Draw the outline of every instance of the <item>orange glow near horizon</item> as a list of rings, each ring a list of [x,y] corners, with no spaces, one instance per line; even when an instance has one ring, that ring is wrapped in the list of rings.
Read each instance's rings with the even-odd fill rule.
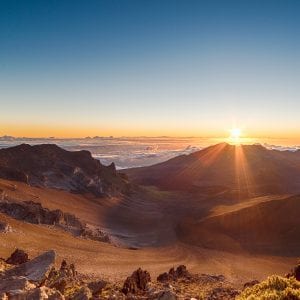
[[[84,125],[80,126],[77,124],[72,125],[58,124],[53,125],[45,124],[0,124],[0,136],[9,135],[16,137],[21,137],[44,138],[50,137],[63,138],[83,138],[89,136],[110,136],[121,137],[119,136],[136,137],[140,136],[149,137],[165,136],[172,137],[198,137],[214,139],[216,143],[221,142],[226,142],[232,144],[247,144],[259,142],[261,140],[276,139],[280,140],[280,144],[286,145],[291,144],[295,145],[300,143],[300,134],[294,131],[290,131],[286,133],[282,132],[277,132],[277,134],[265,131],[265,132],[250,131],[245,135],[244,130],[237,128],[231,130],[228,137],[228,130],[224,129],[216,130],[203,130],[199,129],[191,130],[187,128],[178,129],[178,128],[162,130],[161,127],[157,126],[151,128],[135,126],[123,126],[123,128],[116,125],[114,126],[106,126],[100,127]]]

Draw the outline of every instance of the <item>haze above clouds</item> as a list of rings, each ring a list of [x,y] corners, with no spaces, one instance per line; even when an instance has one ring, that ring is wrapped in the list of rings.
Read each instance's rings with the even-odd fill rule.
[[[192,153],[210,145],[225,141],[224,139],[210,138],[201,138],[189,137],[183,138],[161,137],[139,137],[133,138],[123,137],[119,138],[107,137],[103,137],[76,139],[67,139],[45,138],[36,139],[34,138],[16,138],[8,136],[0,137],[0,148],[4,148],[14,146],[23,143],[27,143],[31,145],[49,143],[54,143],[63,148],[70,151],[87,150],[91,152],[94,157],[100,160],[103,164],[107,165],[114,162],[119,169],[151,165],[162,162],[179,155]],[[256,139],[251,139],[247,143],[260,143],[269,149],[286,150],[293,151],[300,149],[300,145],[293,145],[290,141],[269,139],[260,140]]]

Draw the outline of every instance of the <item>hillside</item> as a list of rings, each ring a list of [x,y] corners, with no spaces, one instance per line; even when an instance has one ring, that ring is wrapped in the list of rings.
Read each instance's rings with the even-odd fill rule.
[[[260,145],[232,145],[221,143],[204,149],[189,155],[182,155],[169,160],[166,162],[148,167],[130,169],[124,170],[130,179],[136,183],[146,185],[153,185],[166,190],[182,190],[197,191],[208,194],[227,193],[231,197],[236,196],[243,197],[283,193],[295,193],[300,192],[300,152],[269,150]]]
[[[179,227],[179,235],[182,241],[195,245],[211,249],[216,249],[236,253],[243,251],[250,253],[261,253],[274,255],[297,256],[300,252],[300,220],[298,216],[300,209],[300,196],[289,197],[262,199],[244,207],[238,207],[238,205],[232,205],[230,210],[223,209],[223,212],[197,220],[183,221]]]

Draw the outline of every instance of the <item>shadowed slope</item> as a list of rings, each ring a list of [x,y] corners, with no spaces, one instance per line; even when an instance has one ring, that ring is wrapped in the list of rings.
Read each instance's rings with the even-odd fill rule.
[[[196,190],[206,192],[213,190],[218,191],[230,191],[245,196],[254,196],[262,194],[288,192],[300,192],[300,151],[295,152],[268,150],[260,145],[231,145],[224,143],[207,148],[189,155],[182,155],[163,163],[148,167],[129,169],[125,171],[131,180],[137,183],[147,185],[154,185],[163,189],[174,190]]]
[[[254,253],[260,253],[276,255],[298,255],[300,252],[300,221],[299,217],[300,205],[300,196],[291,196],[293,197],[263,200],[241,208],[234,209],[234,206],[227,212],[212,215],[198,221],[183,222],[180,227],[179,232],[181,239],[194,245],[215,249],[238,252],[244,250]]]

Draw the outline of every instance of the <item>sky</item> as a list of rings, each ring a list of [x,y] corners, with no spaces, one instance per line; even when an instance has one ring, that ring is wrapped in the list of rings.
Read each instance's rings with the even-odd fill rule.
[[[122,136],[193,136],[212,137],[227,136],[231,127],[241,127],[245,136],[300,139],[300,17],[300,1],[286,0],[192,1],[143,0],[51,1],[28,1],[0,0],[0,135],[43,137]]]

